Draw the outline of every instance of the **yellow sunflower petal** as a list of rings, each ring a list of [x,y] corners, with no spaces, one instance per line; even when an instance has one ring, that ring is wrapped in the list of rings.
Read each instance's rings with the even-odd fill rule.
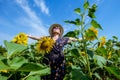
[[[13,42],[19,44],[27,45],[28,41],[28,38],[26,34],[24,33],[19,33],[17,36],[16,35],[12,41]]]
[[[99,47],[101,47],[105,45],[106,41],[106,37],[104,36],[100,38],[100,43]]]
[[[54,40],[49,37],[42,37],[38,42],[36,46],[37,51],[43,54],[48,53],[52,50],[54,44]]]
[[[98,30],[93,27],[90,27],[86,32],[85,38],[88,40],[92,40],[96,39],[96,38],[98,35]],[[91,32],[91,31],[95,34],[93,35],[86,35],[88,34],[92,33]]]

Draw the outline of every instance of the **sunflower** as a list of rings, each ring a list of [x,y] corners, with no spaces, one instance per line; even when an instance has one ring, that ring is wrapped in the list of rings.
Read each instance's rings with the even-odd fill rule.
[[[101,40],[99,47],[103,47],[101,46],[105,45],[106,41],[106,37],[104,36],[100,38],[100,42]]]
[[[85,38],[88,40],[92,40],[96,39],[96,38],[98,35],[98,30],[93,27],[90,27],[86,32]]]
[[[18,35],[14,37],[14,39],[10,42],[13,42],[19,44],[27,45],[28,43],[28,38],[26,34],[24,33],[19,33]]]
[[[6,73],[9,71],[7,70],[0,70],[0,74],[1,72]]]
[[[82,52],[81,53],[82,56],[86,56],[86,54],[84,51]]]
[[[51,51],[55,42],[54,40],[49,37],[42,37],[38,42],[36,46],[37,51],[43,54],[48,53]]]
[[[112,56],[112,54],[111,50],[108,54],[108,58],[109,60]]]

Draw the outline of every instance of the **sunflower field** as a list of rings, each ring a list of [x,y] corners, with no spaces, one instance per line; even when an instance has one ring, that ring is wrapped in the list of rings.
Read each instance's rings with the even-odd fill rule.
[[[77,27],[76,30],[70,31],[66,34],[65,33],[64,37],[73,37],[79,39],[80,36],[83,39],[76,42],[72,42],[68,44],[64,47],[64,53],[66,61],[66,74],[64,78],[64,80],[120,80],[120,42],[116,36],[113,36],[112,39],[106,39],[106,36],[104,36],[98,37],[99,31],[104,29],[101,26],[95,19],[96,18],[95,13],[97,9],[96,3],[91,5],[87,0],[85,0],[82,8],[78,8],[74,9],[74,11],[79,17],[74,20],[66,20],[65,23],[73,25]],[[44,64],[42,61],[44,57],[44,53],[50,51],[52,47],[51,45],[55,42],[50,39],[50,38],[43,37],[42,40],[32,44],[28,44],[28,38],[26,34],[25,33],[21,33],[16,36],[15,36],[13,40],[9,41],[4,41],[5,48],[4,48],[0,46],[0,80],[41,80],[40,76],[49,75],[50,73],[50,67]],[[41,50],[39,49],[41,45],[44,45],[40,48],[44,48]],[[89,18],[89,22],[85,20]],[[46,48],[46,51],[42,50]]]

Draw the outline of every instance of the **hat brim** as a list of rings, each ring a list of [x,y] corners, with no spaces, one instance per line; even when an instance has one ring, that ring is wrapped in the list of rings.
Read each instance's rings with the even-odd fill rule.
[[[60,27],[60,36],[62,36],[64,31],[63,27],[59,24],[52,24],[49,29],[49,34],[52,35],[52,29],[56,26]]]

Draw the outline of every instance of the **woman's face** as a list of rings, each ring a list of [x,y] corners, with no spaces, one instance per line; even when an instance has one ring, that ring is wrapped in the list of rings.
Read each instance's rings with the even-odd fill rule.
[[[57,26],[53,28],[52,31],[53,34],[60,34],[61,30],[60,32],[60,27],[57,27]]]

